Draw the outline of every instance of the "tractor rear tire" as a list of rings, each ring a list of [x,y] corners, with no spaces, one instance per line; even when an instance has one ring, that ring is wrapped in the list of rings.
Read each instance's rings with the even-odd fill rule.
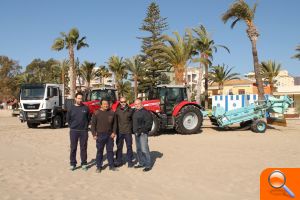
[[[176,115],[175,122],[175,129],[178,133],[185,134],[192,134],[199,133],[203,121],[203,117],[202,113],[198,107],[191,105],[189,105],[182,108],[177,116]]]
[[[151,112],[152,118],[153,118],[153,122],[151,130],[148,135],[149,136],[155,136],[159,135],[160,124],[160,120],[159,120],[158,116]]]
[[[251,130],[256,133],[265,133],[267,126],[266,122],[262,120],[257,120],[253,121],[253,122],[251,126]]]

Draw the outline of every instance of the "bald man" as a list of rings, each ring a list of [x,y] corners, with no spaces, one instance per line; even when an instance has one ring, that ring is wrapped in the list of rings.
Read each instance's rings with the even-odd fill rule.
[[[148,142],[148,134],[151,130],[153,121],[151,113],[145,109],[143,107],[142,103],[140,99],[136,99],[134,103],[135,109],[135,110],[132,117],[133,125],[133,132],[135,135],[137,154],[138,164],[134,167],[137,168],[144,168],[143,171],[145,172],[150,171],[152,166],[151,161],[150,152]]]

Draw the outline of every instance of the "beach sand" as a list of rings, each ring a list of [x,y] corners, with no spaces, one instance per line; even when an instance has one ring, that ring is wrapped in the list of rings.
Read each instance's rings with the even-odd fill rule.
[[[274,126],[264,134],[259,134],[248,131],[220,131],[212,128],[206,119],[201,134],[189,135],[178,135],[171,131],[167,134],[149,138],[151,154],[154,164],[152,171],[145,173],[140,169],[130,169],[125,165],[116,172],[112,172],[106,169],[99,174],[95,173],[96,168],[94,162],[96,151],[95,142],[90,134],[88,148],[88,160],[92,166],[88,171],[81,170],[69,171],[69,128],[57,129],[51,129],[48,124],[35,129],[28,129],[26,124],[19,121],[17,117],[11,117],[10,112],[0,110],[0,200],[53,200],[79,199],[86,200],[100,199],[161,200],[180,200],[185,199],[194,200],[206,200],[210,199],[217,200],[255,200],[259,199],[259,179],[261,171],[268,167],[300,167],[300,120],[288,120],[288,127],[280,127]],[[77,160],[80,164],[79,146]]]

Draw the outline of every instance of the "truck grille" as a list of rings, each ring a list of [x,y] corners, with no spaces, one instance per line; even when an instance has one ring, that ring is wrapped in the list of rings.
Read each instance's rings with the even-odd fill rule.
[[[28,110],[32,110],[39,109],[40,104],[23,104],[24,108]]]

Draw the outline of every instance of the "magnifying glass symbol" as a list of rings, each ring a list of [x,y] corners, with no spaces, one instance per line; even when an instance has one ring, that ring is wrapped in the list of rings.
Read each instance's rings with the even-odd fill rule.
[[[277,170],[274,171],[270,174],[268,178],[268,183],[269,181],[270,186],[277,189],[282,188],[290,195],[290,197],[294,198],[295,196],[295,194],[285,185],[286,181],[286,177],[285,176],[281,171]]]

